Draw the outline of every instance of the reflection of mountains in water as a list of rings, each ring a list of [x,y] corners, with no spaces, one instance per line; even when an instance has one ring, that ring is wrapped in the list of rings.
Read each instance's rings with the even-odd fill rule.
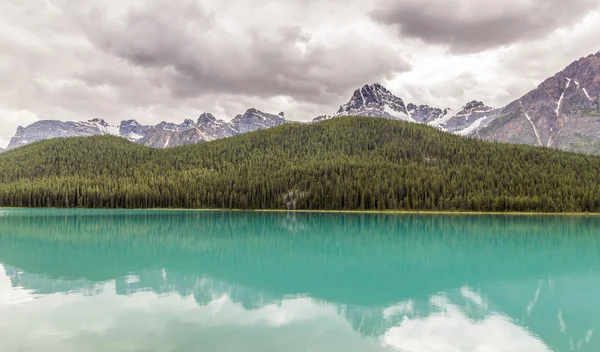
[[[70,211],[57,210],[44,217],[0,216],[0,258],[15,286],[22,286],[42,294],[78,290],[93,292],[99,282],[115,280],[118,295],[148,290],[161,294],[176,292],[184,296],[193,295],[199,304],[206,304],[220,295],[227,295],[248,309],[279,303],[285,298],[303,295],[334,305],[346,316],[356,330],[376,337],[406,317],[413,318],[428,316],[442,310],[430,300],[442,292],[450,302],[461,307],[473,319],[483,319],[492,312],[501,312],[524,324],[538,335],[559,341],[572,339],[575,346],[593,330],[600,314],[598,277],[592,271],[600,267],[600,240],[595,239],[600,219],[594,217],[512,216],[389,215],[215,212],[111,212],[85,211],[76,216]]]

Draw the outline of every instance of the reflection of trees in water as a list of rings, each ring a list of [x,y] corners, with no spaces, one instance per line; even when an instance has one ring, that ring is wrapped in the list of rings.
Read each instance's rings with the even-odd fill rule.
[[[115,212],[58,210],[46,216],[0,216],[0,262],[24,270],[23,274],[11,276],[15,284],[45,293],[78,290],[93,292],[96,283],[116,279],[118,294],[129,294],[148,289],[160,294],[175,293],[193,297],[203,306],[219,295],[225,295],[249,309],[280,303],[285,297],[303,295],[334,306],[346,317],[355,330],[376,337],[391,326],[398,325],[406,315],[413,318],[428,316],[438,309],[430,305],[431,297],[443,292],[472,319],[484,319],[491,311],[503,312],[540,335],[573,338],[575,345],[592,329],[600,313],[589,305],[600,296],[597,276],[584,274],[600,268],[600,241],[597,237],[600,217],[545,216],[423,215],[217,212],[134,211]],[[413,311],[386,317],[385,309],[408,300],[413,304]],[[471,286],[489,306],[484,310],[467,298],[461,288]],[[568,328],[567,335],[560,332],[558,310]],[[545,280],[531,313],[527,313],[538,291],[540,279]],[[138,276],[133,281],[126,278],[132,273]]]
[[[515,216],[390,215],[220,212],[126,212],[124,217],[118,212],[87,211],[88,216],[73,216],[73,211],[56,211],[57,216],[0,218],[0,260],[32,272],[60,278],[84,278],[97,281],[106,280],[147,269],[166,268],[170,271],[200,273],[225,281],[278,293],[297,294],[309,293],[320,299],[363,305],[370,301],[385,305],[403,298],[426,297],[431,293],[485,282],[546,277],[598,268],[600,247],[596,234],[600,219],[595,217]]]

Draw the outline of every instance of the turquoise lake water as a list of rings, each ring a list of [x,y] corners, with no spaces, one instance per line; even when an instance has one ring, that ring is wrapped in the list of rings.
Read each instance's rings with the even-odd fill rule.
[[[48,210],[0,209],[0,351],[29,351],[433,351],[456,352],[525,351],[600,351],[600,217],[588,216],[424,215],[150,211]]]

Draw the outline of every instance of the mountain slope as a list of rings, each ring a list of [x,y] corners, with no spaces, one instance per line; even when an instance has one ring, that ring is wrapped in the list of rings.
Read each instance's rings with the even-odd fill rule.
[[[600,170],[600,158],[520,145],[496,144],[449,134],[425,125],[364,117],[348,117],[310,125],[292,124],[201,144],[167,149],[152,149],[112,136],[47,140],[0,155],[0,206],[41,206],[134,208],[173,207],[199,208],[302,209],[341,209],[350,210],[373,209],[507,211],[600,211],[600,184],[596,181]]]
[[[281,125],[287,123],[283,113],[276,115],[265,113],[255,109],[249,109],[242,115],[237,115],[229,124],[236,134],[246,133],[269,128]]]
[[[546,80],[537,87],[519,99],[498,110],[494,110],[487,119],[479,122],[479,126],[470,129],[468,134],[488,140],[532,145],[545,146],[566,150],[598,154],[600,149],[600,51],[594,55],[590,55],[572,63],[560,72]]]
[[[478,129],[485,121],[498,115],[498,110],[487,106],[483,102],[477,101],[472,101],[464,105],[454,116],[449,116],[430,122],[429,125],[440,128],[440,129],[465,136],[477,131]]]

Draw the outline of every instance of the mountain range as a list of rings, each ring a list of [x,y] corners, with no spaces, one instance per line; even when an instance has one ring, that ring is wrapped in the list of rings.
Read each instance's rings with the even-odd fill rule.
[[[562,71],[547,79],[522,97],[501,108],[492,108],[479,101],[468,102],[454,114],[451,109],[407,103],[380,84],[365,85],[354,92],[349,102],[343,105],[332,115],[324,115],[313,119],[313,123],[346,116],[368,116],[426,124],[448,132],[493,141],[549,147],[565,150],[596,154],[600,154],[600,51],[571,63]],[[164,148],[205,142],[278,126],[289,122],[282,113],[272,114],[249,108],[244,114],[238,115],[228,122],[217,118],[209,113],[202,113],[196,121],[188,119],[179,124],[164,122],[154,125],[143,125],[134,120],[123,121],[118,125],[111,125],[99,118],[84,122],[49,120],[38,121],[26,127],[19,127],[6,150],[12,149],[45,139],[97,135],[116,135],[146,146]]]

